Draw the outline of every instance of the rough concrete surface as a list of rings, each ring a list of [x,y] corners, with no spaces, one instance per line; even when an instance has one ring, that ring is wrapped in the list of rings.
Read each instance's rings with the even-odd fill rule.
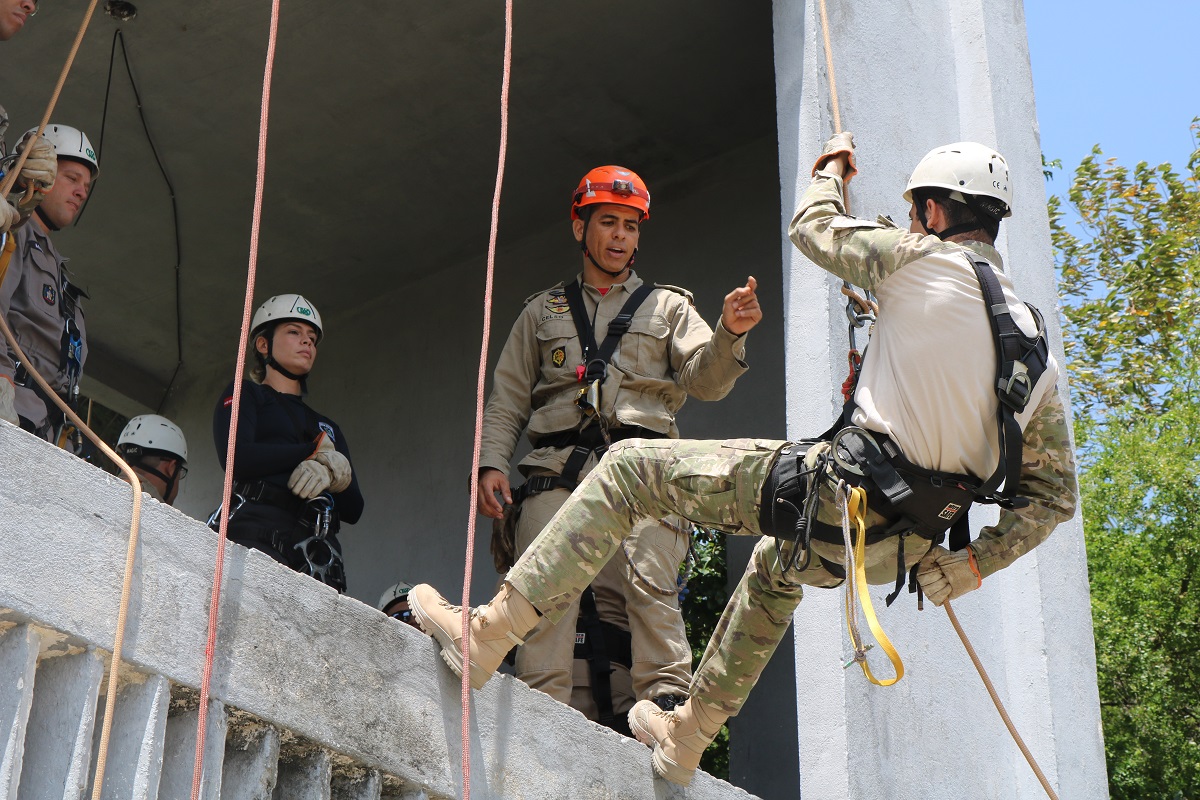
[[[459,682],[444,666],[431,639],[258,553],[228,546],[212,697],[397,778],[433,797],[458,797],[460,738]],[[0,481],[0,516],[24,520],[10,539],[11,564],[0,576],[0,607],[99,646],[111,646],[128,535],[129,491],[123,483],[6,424],[0,422],[0,464],[19,464],[44,476],[36,487],[18,491],[13,481]],[[472,797],[581,798],[668,797],[731,798],[749,795],[703,774],[685,792],[653,777],[646,747],[591,723],[576,712],[504,675],[473,695],[471,729]],[[196,688],[201,675],[216,538],[208,528],[168,507],[149,501],[144,505],[124,659],[141,670]],[[232,762],[227,762],[224,784],[229,785]],[[135,729],[149,731],[147,717]]]
[[[39,644],[38,634],[29,626],[19,625],[0,636],[0,732],[8,731],[0,741],[0,800],[15,800],[20,776],[25,744],[25,734],[34,691],[34,680]]]
[[[168,716],[162,772],[157,800],[190,800],[195,766],[195,754],[199,713],[197,708]],[[227,720],[225,708],[219,701],[209,701],[200,796],[201,800],[219,800],[225,749]]]

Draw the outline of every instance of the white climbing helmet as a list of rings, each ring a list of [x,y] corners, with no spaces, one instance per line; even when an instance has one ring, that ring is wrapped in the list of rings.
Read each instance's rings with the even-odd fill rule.
[[[413,586],[403,581],[400,581],[386,590],[381,596],[377,605],[377,608],[382,611],[386,609],[392,604],[396,602],[406,600]]]
[[[51,123],[46,126],[43,133],[44,137],[54,145],[58,158],[67,158],[81,162],[88,166],[93,181],[97,178],[99,168],[97,156],[86,134],[80,130],[70,126]],[[33,128],[25,133],[22,139],[26,139],[35,134],[37,129]]]
[[[127,424],[118,439],[117,450],[124,455],[132,453],[137,454],[145,453],[166,455],[176,458],[185,465],[187,461],[187,444],[183,433],[177,425],[162,416],[152,414],[136,416]]]
[[[260,306],[255,313],[252,323],[253,336],[259,335],[265,326],[284,321],[300,321],[312,325],[316,330],[318,344],[323,338],[323,329],[320,315],[314,305],[298,294],[286,294],[272,297]]]
[[[1012,192],[1007,162],[1000,154],[990,147],[974,142],[959,142],[935,148],[920,161],[909,179],[904,196],[906,202],[913,203],[913,191],[923,188],[935,188],[949,190],[951,199],[974,207],[981,206],[984,211],[997,220],[1012,216]],[[1001,207],[990,201],[1000,201]],[[967,196],[971,197],[975,202],[968,201]]]

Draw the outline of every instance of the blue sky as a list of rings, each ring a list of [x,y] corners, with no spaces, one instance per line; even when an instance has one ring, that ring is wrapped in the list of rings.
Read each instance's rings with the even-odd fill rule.
[[[1024,0],[1043,154],[1063,160],[1064,172],[1046,187],[1053,193],[1066,192],[1070,173],[1098,142],[1106,154],[1130,166],[1141,160],[1154,164],[1168,161],[1181,170],[1194,147],[1188,131],[1192,118],[1200,115],[1200,0],[1144,0],[1134,3],[1119,3],[1114,0]]]

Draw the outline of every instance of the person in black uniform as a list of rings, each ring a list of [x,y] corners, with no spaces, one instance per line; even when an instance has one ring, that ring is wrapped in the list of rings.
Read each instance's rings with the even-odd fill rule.
[[[243,381],[235,452],[233,498],[227,535],[231,541],[262,551],[296,571],[308,574],[344,593],[346,580],[338,535],[340,523],[354,524],[361,516],[365,504],[353,469],[347,440],[335,422],[309,408],[302,399],[323,333],[319,314],[313,305],[297,293],[272,297],[257,309],[252,326],[253,350],[257,363],[251,370],[252,381]],[[222,394],[214,413],[214,438],[219,459],[226,462],[234,389],[232,382]],[[214,512],[210,525],[220,516]]]

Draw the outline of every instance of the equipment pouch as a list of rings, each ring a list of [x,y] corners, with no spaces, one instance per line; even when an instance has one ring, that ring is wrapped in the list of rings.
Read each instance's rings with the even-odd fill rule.
[[[585,387],[581,388],[575,401],[578,407],[583,411],[586,416],[591,416],[599,412],[600,408],[600,387],[601,381],[598,379],[590,382]]]
[[[515,562],[516,540],[516,531],[520,513],[520,504],[509,504],[504,507],[502,519],[493,520],[493,525],[491,541],[491,550],[496,570],[501,575],[506,574]]]

